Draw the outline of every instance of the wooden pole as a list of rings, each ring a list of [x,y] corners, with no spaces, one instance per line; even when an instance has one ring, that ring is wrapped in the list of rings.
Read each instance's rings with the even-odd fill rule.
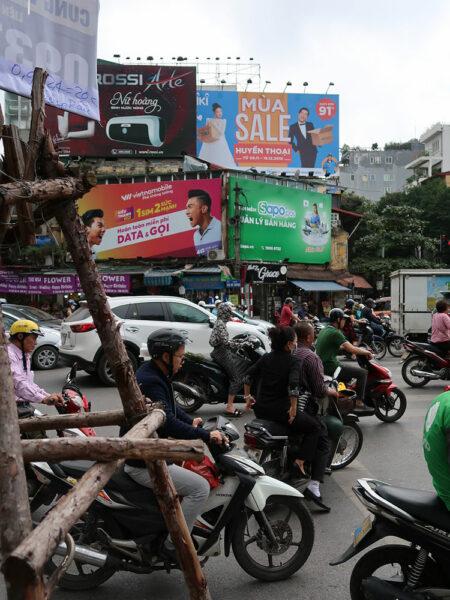
[[[22,196],[26,202],[35,203],[50,201],[65,200],[69,199],[73,200],[79,198],[89,191],[95,185],[96,181],[95,175],[91,172],[87,172],[80,178],[67,177],[58,179],[47,180],[27,181],[23,180],[9,183],[4,183],[0,185],[0,204],[15,204],[17,200],[18,196]]]
[[[6,580],[13,585],[22,586],[35,580],[42,571],[44,566],[71,528],[86,511],[117,469],[123,464],[124,459],[106,463],[97,463],[80,479],[75,487],[59,501],[40,523],[4,560],[2,567]],[[161,409],[154,409],[148,416],[144,418],[125,435],[123,439],[140,439],[149,437],[164,423],[165,415]]]
[[[44,430],[59,430],[67,428],[92,427],[96,427],[116,425],[120,426],[127,423],[122,409],[110,411],[82,413],[78,414],[56,415],[46,415],[19,420],[19,427],[21,433]]]
[[[137,459],[150,461],[161,460],[182,461],[187,460],[201,462],[204,457],[204,446],[201,440],[186,441],[182,440],[154,439],[137,439],[133,440],[125,438],[107,437],[69,437],[65,438],[29,440],[22,440],[22,449],[24,462],[38,461],[51,462],[60,462],[64,460],[89,460],[107,462],[123,458],[130,459]]]

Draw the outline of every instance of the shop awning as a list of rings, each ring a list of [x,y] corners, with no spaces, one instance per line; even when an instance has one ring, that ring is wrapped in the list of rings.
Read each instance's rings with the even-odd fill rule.
[[[178,269],[169,269],[165,270],[161,269],[148,269],[144,274],[144,282],[145,286],[158,286],[171,285],[173,280],[174,276],[182,274],[182,270]]]
[[[339,284],[334,281],[323,281],[301,280],[290,280],[290,282],[296,286],[304,291],[312,291],[335,292],[342,292],[347,291],[350,289]]]
[[[337,279],[337,282],[342,285],[346,285],[350,287],[354,286],[355,289],[371,289],[374,287],[368,282],[363,277],[355,275],[351,275],[351,276],[339,279]]]

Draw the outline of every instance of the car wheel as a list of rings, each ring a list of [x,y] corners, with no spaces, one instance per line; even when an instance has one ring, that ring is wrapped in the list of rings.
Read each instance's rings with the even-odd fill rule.
[[[106,358],[105,354],[102,354],[98,362],[97,370],[97,374],[100,379],[106,386],[111,387],[115,387],[116,383],[112,374],[112,371],[108,362]],[[134,372],[136,370],[138,365],[138,361],[136,357],[132,351],[126,350]]]
[[[38,370],[47,370],[51,369],[55,367],[58,361],[59,355],[58,349],[53,346],[46,345],[37,348],[33,354],[32,361],[33,367]]]

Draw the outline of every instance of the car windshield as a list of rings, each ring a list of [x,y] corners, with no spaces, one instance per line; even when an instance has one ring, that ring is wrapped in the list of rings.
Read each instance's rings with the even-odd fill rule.
[[[57,319],[52,315],[42,310],[35,307],[27,306],[22,306],[24,307],[19,306],[14,308],[26,316],[31,317],[35,320],[42,321],[56,321]]]

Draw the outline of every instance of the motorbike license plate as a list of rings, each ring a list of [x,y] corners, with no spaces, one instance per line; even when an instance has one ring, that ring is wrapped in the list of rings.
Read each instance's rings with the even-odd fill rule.
[[[259,460],[260,460],[262,453],[262,449],[250,448],[249,447],[245,449],[250,459],[259,464]]]
[[[405,360],[409,355],[409,352],[407,351],[403,353],[401,357],[401,360]]]
[[[372,522],[369,514],[361,525],[354,531],[353,538],[353,546],[356,547],[367,534],[371,531],[372,527]]]

